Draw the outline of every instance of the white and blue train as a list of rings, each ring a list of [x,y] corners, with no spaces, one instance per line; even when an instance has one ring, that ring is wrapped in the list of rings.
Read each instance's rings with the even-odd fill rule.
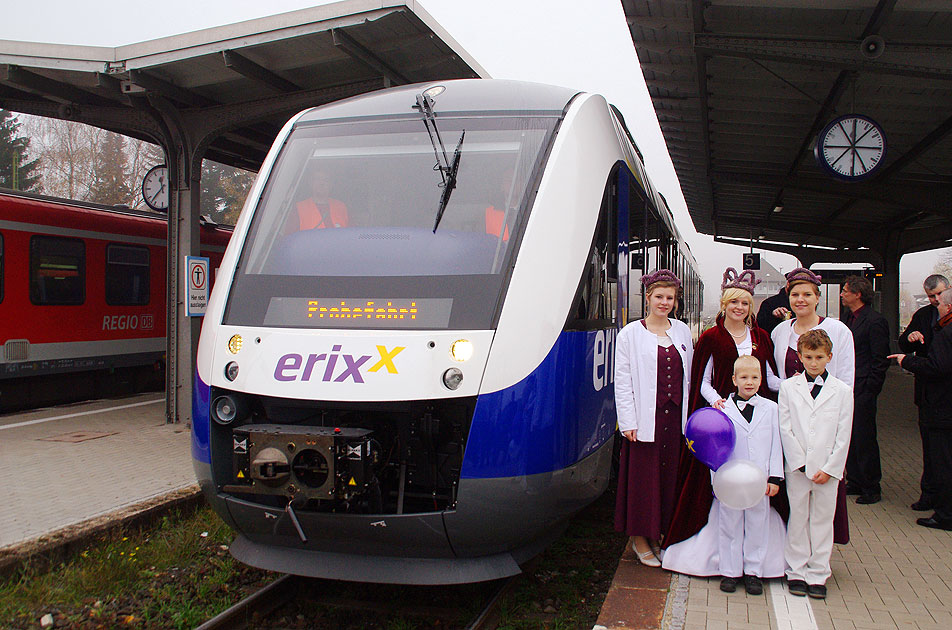
[[[221,265],[202,330],[194,386],[192,452],[197,476],[213,508],[239,533],[230,550],[242,562],[269,570],[349,580],[425,584],[473,582],[510,575],[562,532],[570,517],[603,493],[609,481],[616,424],[612,380],[615,331],[643,311],[638,278],[644,268],[675,268],[686,281],[682,317],[697,325],[702,294],[694,260],[678,234],[667,206],[645,176],[642,160],[618,111],[601,96],[550,86],[495,80],[460,80],[390,89],[307,110],[286,124],[261,168]]]

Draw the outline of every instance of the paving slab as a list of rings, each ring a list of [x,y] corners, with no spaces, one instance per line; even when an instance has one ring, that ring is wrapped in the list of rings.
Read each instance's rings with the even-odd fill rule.
[[[181,424],[165,424],[164,399],[162,393],[150,393],[120,399],[95,401],[0,416],[0,528],[0,550],[194,484],[195,480],[190,454],[189,427]],[[81,434],[95,439],[62,439],[72,434],[78,438]]]

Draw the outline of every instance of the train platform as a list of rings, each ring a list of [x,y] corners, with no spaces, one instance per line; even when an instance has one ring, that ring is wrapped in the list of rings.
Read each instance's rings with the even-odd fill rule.
[[[194,485],[195,481],[190,455],[190,438],[188,425],[165,424],[165,397],[160,393],[154,392],[120,399],[95,401],[0,416],[0,544],[0,551],[90,521]]]
[[[916,518],[932,514],[912,511],[909,505],[918,498],[921,469],[921,447],[913,402],[913,377],[894,366],[890,369],[879,403],[877,420],[883,472],[883,501],[873,505],[857,505],[850,496],[849,511],[851,543],[834,546],[832,561],[833,576],[828,582],[828,595],[825,601],[791,596],[782,580],[767,580],[764,596],[750,596],[741,588],[734,594],[719,591],[719,578],[693,578],[641,566],[628,548],[622,558],[596,625],[606,629],[659,628],[674,630],[771,630],[952,629],[952,532],[928,529],[915,524]]]

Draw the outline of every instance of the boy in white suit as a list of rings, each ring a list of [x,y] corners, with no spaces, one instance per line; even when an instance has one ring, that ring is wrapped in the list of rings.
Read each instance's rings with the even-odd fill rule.
[[[850,387],[827,372],[826,368],[832,357],[832,341],[824,330],[813,329],[799,337],[797,351],[805,371],[783,382],[779,395],[780,426],[790,510],[785,558],[789,567],[786,572],[790,594],[823,599],[826,595],[825,581],[831,576],[830,562],[833,542],[833,520],[836,502],[838,480],[842,478],[849,447],[853,410],[853,395]]]
[[[781,577],[784,573],[783,551],[785,536],[783,520],[769,504],[769,498],[777,493],[783,478],[783,461],[776,403],[757,395],[762,379],[759,359],[744,354],[735,360],[732,380],[738,391],[726,400],[721,408],[734,425],[736,442],[730,459],[749,459],[768,475],[763,499],[757,504],[745,510],[731,508],[714,499],[706,526],[691,538],[671,546],[665,552],[662,566],[669,570],[699,576],[722,575],[720,589],[725,592],[734,592],[742,575],[746,592],[753,595],[763,594],[762,578]]]

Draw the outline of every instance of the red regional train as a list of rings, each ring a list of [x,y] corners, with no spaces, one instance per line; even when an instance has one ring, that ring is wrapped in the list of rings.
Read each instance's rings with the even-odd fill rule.
[[[0,189],[0,408],[0,412],[163,388],[166,346],[166,286],[167,220],[163,215]],[[206,223],[201,230],[201,255],[209,258],[212,270],[218,268],[232,229]]]

